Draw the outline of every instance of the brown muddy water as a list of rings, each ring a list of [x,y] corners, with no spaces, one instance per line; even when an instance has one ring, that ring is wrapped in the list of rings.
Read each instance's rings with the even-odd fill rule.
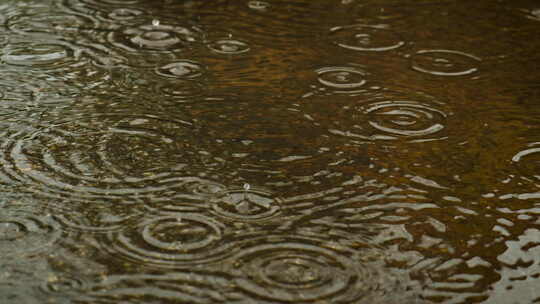
[[[333,0],[203,1],[155,0],[0,1],[0,303],[122,304],[227,303],[540,303],[540,13],[539,1]]]

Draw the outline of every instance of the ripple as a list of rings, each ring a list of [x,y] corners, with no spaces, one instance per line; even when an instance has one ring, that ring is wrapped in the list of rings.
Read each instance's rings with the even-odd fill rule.
[[[199,82],[196,81],[182,80],[166,82],[168,81],[162,81],[158,82],[153,85],[153,91],[161,96],[165,97],[162,101],[162,105],[171,105],[175,106],[180,103],[196,102],[201,100],[201,96],[203,93],[204,89],[203,85]]]
[[[528,19],[534,20],[536,21],[540,21],[540,7],[535,7],[537,8],[527,9],[522,9],[522,11]]]
[[[228,299],[224,291],[231,291],[230,281],[216,273],[208,273],[196,272],[191,269],[185,272],[175,271],[171,271],[161,274],[154,274],[140,273],[125,275],[109,275],[101,282],[92,286],[92,289],[86,292],[80,303],[98,303],[102,304],[111,303],[140,303],[141,299],[146,303],[226,303],[235,302],[232,298]]]
[[[205,159],[207,168],[211,167],[226,169],[228,176],[237,175],[232,171],[241,170],[252,172],[261,168],[267,168],[266,172],[258,171],[262,174],[269,175],[271,169],[267,166],[269,162],[291,155],[291,151],[301,150],[308,138],[308,128],[311,132],[313,125],[300,119],[297,113],[290,112],[266,102],[258,102],[248,103],[237,97],[213,95],[220,100],[188,104],[188,112],[200,122],[201,131],[209,136],[200,139],[201,146],[201,158]],[[287,121],[287,124],[280,124],[275,121]],[[244,181],[235,180],[232,184]],[[305,149],[303,153],[310,153]]]
[[[109,234],[104,245],[105,249],[114,255],[140,264],[153,265],[159,267],[172,268],[211,262],[222,258],[230,253],[233,243],[222,241],[223,225],[211,218],[194,213],[182,213],[177,215],[169,215],[152,218],[143,222],[135,228]]]
[[[184,188],[185,187],[187,191],[192,193],[198,196],[206,199],[217,195],[227,190],[226,186],[224,185],[207,180],[199,179],[197,178],[185,184]]]
[[[473,55],[459,51],[447,50],[420,50],[411,56],[411,68],[416,71],[436,76],[463,76],[470,75],[477,72],[479,63],[481,59]]]
[[[172,78],[177,78],[190,79],[200,77],[203,73],[203,67],[198,63],[194,61],[187,60],[177,61],[178,62],[169,63],[158,68],[156,68],[156,73],[161,76]]]
[[[4,48],[1,60],[15,69],[20,68],[17,73],[21,74],[16,78],[24,77],[27,73],[28,69],[34,69],[40,72],[46,72],[50,75],[43,75],[40,73],[34,73],[43,78],[45,85],[41,85],[34,90],[35,95],[41,99],[45,99],[43,95],[44,88],[50,86],[47,82],[53,82],[50,76],[55,76],[56,82],[59,80],[76,80],[68,85],[65,83],[61,86],[62,90],[72,90],[76,86],[82,86],[86,89],[92,88],[100,85],[106,82],[108,75],[104,70],[96,68],[87,57],[82,56],[83,50],[76,45],[64,41],[51,39],[39,41],[37,37],[34,42],[13,42]]]
[[[343,48],[355,51],[376,52],[390,51],[391,50],[397,49],[405,45],[405,42],[399,34],[390,30],[374,27],[362,25],[353,25],[349,26],[341,26],[335,27],[330,30],[330,37],[335,44]]]
[[[390,23],[394,24],[398,20],[413,16],[419,13],[418,10],[411,6],[405,5],[391,5],[375,3],[363,3],[359,5],[352,8],[355,12],[355,16],[357,17],[357,21],[361,21],[367,23],[375,24],[386,23]]]
[[[49,216],[40,216],[31,212],[19,211],[12,211],[4,209],[0,217],[0,256],[5,257],[18,256],[26,254],[30,254],[45,250],[60,239],[61,235],[61,231],[58,224]]]
[[[125,25],[142,22],[146,19],[146,15],[144,11],[136,8],[132,8],[122,7],[111,10],[109,6],[104,9],[96,13],[96,17],[101,21],[105,22],[110,23],[114,26],[118,26]]]
[[[149,22],[134,26],[125,27],[113,32],[108,35],[108,41],[117,47],[126,51],[133,52],[145,51],[150,52],[170,52],[181,51],[189,47],[193,43],[200,39],[200,33],[196,29],[172,23],[168,24],[163,21],[158,23],[150,21]]]
[[[214,25],[226,24],[228,31],[239,35],[251,44],[266,45],[275,48],[287,49],[290,45],[295,44],[299,49],[305,46],[300,41],[309,44],[320,31],[325,29],[323,20],[327,20],[330,7],[335,8],[325,2],[307,2],[303,3],[280,0],[266,1],[245,1],[232,2],[220,1],[207,3],[197,11],[205,11],[207,16],[211,18]]]
[[[183,181],[181,186],[174,195],[174,199],[166,201],[159,201],[156,203],[152,202],[145,204],[145,208],[150,210],[157,214],[180,214],[184,212],[188,212],[192,213],[197,212],[207,212],[210,208],[210,199],[226,189],[224,185],[208,180],[190,176],[188,177],[183,177]]]
[[[540,142],[535,142],[528,145],[528,148],[521,151],[516,154],[512,157],[512,161],[517,165],[519,170],[527,177],[534,177],[540,181]]]
[[[382,94],[379,98],[375,98],[365,103],[352,107],[347,106],[344,113],[348,116],[341,121],[335,121],[336,126],[352,119],[351,123],[351,128],[347,130],[341,130],[334,128],[329,129],[331,133],[348,137],[355,139],[371,141],[404,139],[413,142],[418,142],[443,139],[447,137],[442,133],[446,126],[446,119],[448,114],[441,109],[442,103],[426,95],[418,94],[411,94],[394,92]]]
[[[182,169],[189,156],[191,144],[188,138],[192,135],[188,131],[190,124],[182,121],[151,115],[136,115],[126,114],[95,115],[81,116],[78,120],[58,121],[56,125],[47,126],[23,127],[7,136],[2,146],[0,157],[4,172],[13,179],[31,186],[32,190],[52,197],[68,197],[85,201],[106,198],[119,198],[134,195],[149,194],[168,190],[180,183],[176,174]]]
[[[265,190],[251,187],[248,191],[243,188],[233,188],[222,191],[215,196],[211,200],[213,211],[218,215],[236,221],[259,221],[271,218],[277,216],[280,211],[280,198],[274,198],[273,194]]]
[[[64,80],[56,78],[50,73],[41,72],[37,73],[32,72],[28,72],[28,68],[19,66],[10,66],[4,65],[2,73],[2,84],[0,84],[0,90],[2,97],[0,108],[4,122],[19,122],[30,118],[35,120],[39,113],[53,109],[58,106],[62,106],[72,101],[75,96],[80,92],[78,89],[68,85]],[[7,131],[7,127],[2,130]],[[1,138],[0,142],[4,141]]]
[[[136,19],[138,17],[144,14],[144,12],[140,10],[136,9],[124,8],[118,8],[109,13],[108,16],[111,20],[124,21]]]
[[[348,89],[346,90],[361,88],[366,82],[366,77],[368,73],[358,68],[352,67],[326,67],[316,70],[316,72],[318,75],[318,81],[323,85],[329,87],[333,89]]]
[[[270,4],[268,2],[262,1],[249,1],[247,4],[247,6],[251,9],[258,11],[265,11],[269,9],[270,8]]]
[[[524,17],[535,22],[540,21],[540,5],[533,1],[512,1],[514,2],[503,3],[503,7],[505,10],[504,14],[511,15],[517,15],[520,19]],[[515,21],[511,26],[516,27]]]
[[[11,303],[34,304],[38,304],[43,303],[43,298],[37,295],[33,292],[29,292],[27,286],[20,286],[13,284],[8,284],[2,283],[0,286],[0,303]]]
[[[121,6],[134,5],[139,4],[145,2],[142,0],[79,0],[79,1],[88,5],[95,6]]]
[[[235,280],[236,286],[245,293],[253,296],[275,301],[295,302],[327,301],[336,303],[341,302],[353,303],[363,298],[371,298],[374,294],[386,289],[392,289],[395,293],[395,277],[382,273],[381,263],[384,256],[378,251],[367,248],[355,252],[337,243],[325,242],[316,238],[297,236],[272,236],[249,241],[242,245],[239,253],[233,256],[234,266],[233,272],[238,276]]]
[[[88,283],[81,279],[69,276],[48,276],[47,281],[40,285],[40,289],[44,292],[51,295],[60,294],[68,294],[76,292],[79,292],[87,288]]]
[[[54,216],[64,229],[88,233],[105,233],[122,230],[134,225],[144,216],[144,211],[142,207],[130,205],[126,206],[118,206],[114,205],[112,206],[93,207],[85,206],[79,210],[72,209],[56,211]]]
[[[238,40],[230,38],[221,38],[223,39],[218,39],[207,44],[208,48],[214,52],[219,54],[234,55],[245,53],[251,50],[249,43]]]
[[[374,118],[369,123],[373,128],[393,136],[420,137],[430,135],[438,132],[444,128],[443,124],[436,121],[443,121],[446,116],[444,112],[440,111],[429,106],[415,101],[388,101],[386,102],[380,102],[372,104],[368,107],[363,108],[364,113]]]
[[[98,28],[98,24],[95,20],[88,16],[71,13],[70,14],[54,13],[47,9],[42,12],[27,14],[18,14],[11,17],[6,21],[7,28],[13,32],[19,34],[56,34],[62,37],[69,34],[74,34],[78,35],[80,40],[83,37],[82,32],[91,31]]]
[[[68,64],[72,64],[74,61],[74,54],[72,50],[62,45],[57,44],[35,43],[24,43],[19,44],[11,44],[4,49],[4,54],[1,58],[4,62],[11,65],[28,66],[44,68],[56,68]]]

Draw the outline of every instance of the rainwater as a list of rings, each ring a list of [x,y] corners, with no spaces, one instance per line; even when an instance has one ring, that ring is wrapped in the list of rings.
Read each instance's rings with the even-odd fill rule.
[[[540,301],[540,20],[540,3],[530,0],[316,0],[2,0],[0,8],[0,303],[114,304],[121,303],[533,303]]]

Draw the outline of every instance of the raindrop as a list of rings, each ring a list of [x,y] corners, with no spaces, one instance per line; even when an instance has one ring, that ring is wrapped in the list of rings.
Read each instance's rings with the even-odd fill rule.
[[[247,183],[246,182],[243,186],[244,192],[243,200],[245,201],[247,199],[247,195],[250,188],[250,185]]]
[[[463,76],[472,74],[478,71],[478,66],[481,59],[473,55],[459,51],[445,50],[421,50],[411,56],[411,68],[416,71],[436,76]]]
[[[351,26],[335,27],[330,30],[330,37],[335,44],[343,48],[355,51],[374,52],[380,52],[393,50],[401,47],[405,45],[405,41],[400,36],[400,35],[390,30],[380,28],[361,25],[353,25]]]

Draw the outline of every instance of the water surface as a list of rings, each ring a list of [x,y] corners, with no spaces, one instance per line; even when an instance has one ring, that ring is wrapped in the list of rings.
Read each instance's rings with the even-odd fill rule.
[[[530,1],[495,1],[293,0],[281,1],[80,0],[6,1],[0,3],[0,303],[19,303],[534,303],[540,301],[537,287],[540,277],[540,88],[539,84],[540,4]]]

